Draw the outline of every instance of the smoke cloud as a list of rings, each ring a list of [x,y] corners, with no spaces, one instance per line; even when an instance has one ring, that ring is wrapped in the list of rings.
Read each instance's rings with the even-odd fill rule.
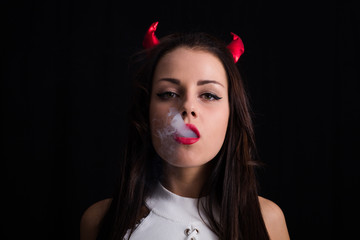
[[[193,131],[188,128],[182,118],[181,114],[174,108],[170,108],[166,119],[162,120],[162,122],[157,126],[161,126],[156,131],[157,135],[160,140],[161,145],[161,149],[159,149],[162,153],[168,156],[173,155],[175,151],[178,144],[175,140],[174,136],[176,135],[182,137],[193,138],[197,138],[197,135]],[[159,121],[157,118],[152,121]]]
[[[170,116],[174,115],[173,119],[171,121],[171,127],[176,131],[179,136],[189,138],[196,138],[197,136],[195,133],[186,126],[182,118],[181,114],[172,108],[171,108],[169,113],[168,116]]]

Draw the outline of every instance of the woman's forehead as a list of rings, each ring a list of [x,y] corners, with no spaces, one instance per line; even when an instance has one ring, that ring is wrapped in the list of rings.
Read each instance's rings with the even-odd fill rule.
[[[221,61],[213,54],[204,50],[192,49],[184,47],[180,47],[164,55],[159,61],[156,67],[154,75],[154,81],[158,80],[162,78],[170,78],[182,80],[192,80],[196,81],[201,80],[212,80],[217,81],[224,85],[227,85],[227,76],[225,70]]]

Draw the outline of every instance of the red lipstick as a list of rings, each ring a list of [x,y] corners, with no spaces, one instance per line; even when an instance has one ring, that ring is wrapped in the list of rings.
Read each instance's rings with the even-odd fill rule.
[[[191,124],[186,124],[187,127],[196,134],[197,137],[196,138],[190,137],[185,137],[175,136],[175,140],[180,143],[186,145],[190,145],[196,143],[200,138],[200,134],[198,130],[195,125]]]

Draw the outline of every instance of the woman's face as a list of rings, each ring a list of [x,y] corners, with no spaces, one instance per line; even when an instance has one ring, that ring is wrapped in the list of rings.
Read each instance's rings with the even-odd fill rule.
[[[155,70],[153,78],[150,108],[150,121],[152,140],[153,145],[159,156],[169,164],[178,167],[196,167],[201,166],[213,159],[219,151],[224,141],[228,124],[229,114],[228,84],[225,70],[220,60],[212,54],[208,52],[200,50],[193,50],[183,47],[179,47],[163,56],[158,63]]]

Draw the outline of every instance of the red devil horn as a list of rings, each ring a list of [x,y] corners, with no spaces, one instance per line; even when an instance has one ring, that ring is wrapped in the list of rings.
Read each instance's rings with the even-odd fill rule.
[[[152,23],[145,36],[143,42],[143,47],[146,49],[151,48],[159,43],[159,41],[155,35],[156,27],[157,29],[158,22],[153,22],[155,23]]]
[[[244,45],[240,37],[235,34],[231,32],[232,36],[233,34],[233,39],[231,43],[229,44],[228,44],[227,48],[229,49],[233,56],[235,64],[239,59],[242,54],[243,54],[244,50]]]

